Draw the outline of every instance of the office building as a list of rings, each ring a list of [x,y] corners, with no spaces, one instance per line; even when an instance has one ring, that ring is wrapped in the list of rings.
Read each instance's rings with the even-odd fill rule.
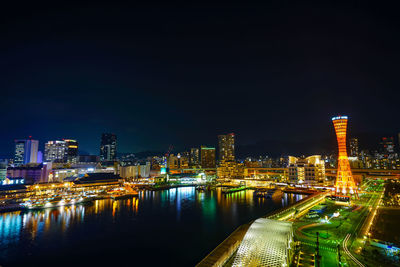
[[[49,141],[45,143],[45,162],[65,162],[65,158],[67,147],[67,145],[65,141],[61,141],[58,140],[54,141]]]
[[[358,139],[356,138],[351,138],[349,141],[350,152],[350,156],[353,157],[359,157],[359,148]]]
[[[15,140],[15,144],[14,165],[18,166],[31,163],[37,163],[38,150],[39,144],[39,140],[28,139],[26,140]]]
[[[219,152],[219,160],[220,162],[225,161],[234,161],[235,159],[235,144],[234,146],[235,141],[235,137],[233,133],[229,133],[231,134],[221,135],[218,136]]]
[[[215,154],[215,149],[216,148],[212,147],[201,146],[200,152],[201,160],[201,167],[204,168],[214,168],[216,167]]]
[[[62,140],[48,141],[45,145],[45,162],[68,163],[77,163],[78,151],[78,142],[75,140],[69,139],[66,139]]]
[[[312,185],[318,184],[322,184],[325,179],[325,162],[322,160],[320,155],[313,155],[315,156],[310,156],[306,158],[302,157],[298,158],[297,157],[289,156],[288,170],[289,172],[289,181],[296,183],[304,183]]]
[[[100,160],[103,161],[113,161],[116,159],[117,147],[117,138],[115,134],[109,133],[103,133],[101,138],[100,153]]]
[[[68,139],[64,139],[64,141],[66,144],[66,151],[65,158],[66,162],[71,163],[77,163],[78,157],[78,143],[76,140]]]
[[[383,152],[384,157],[388,157],[394,154],[394,138],[392,137],[383,137],[380,143],[381,147],[380,148],[382,154]]]
[[[200,165],[199,149],[197,148],[191,148],[190,153],[189,163],[190,167],[194,167]]]

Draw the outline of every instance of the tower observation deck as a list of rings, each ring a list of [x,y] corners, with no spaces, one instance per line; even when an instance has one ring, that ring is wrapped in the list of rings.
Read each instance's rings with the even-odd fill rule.
[[[337,176],[335,186],[337,194],[344,194],[342,195],[351,194],[356,194],[357,187],[356,186],[352,174],[347,154],[346,141],[346,136],[348,116],[338,116],[332,118],[332,122],[333,122],[337,138],[338,146],[338,165]]]

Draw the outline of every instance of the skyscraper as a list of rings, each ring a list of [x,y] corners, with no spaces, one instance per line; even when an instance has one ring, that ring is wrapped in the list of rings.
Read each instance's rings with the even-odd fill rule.
[[[216,148],[212,147],[201,146],[201,167],[204,168],[214,168],[216,167],[215,156],[215,149]]]
[[[17,166],[30,163],[37,163],[37,156],[38,152],[39,142],[38,140],[28,139],[26,140],[15,140],[15,148],[14,161],[14,165]]]
[[[350,152],[350,156],[353,157],[358,157],[359,155],[359,150],[358,139],[356,138],[351,138],[349,141]]]
[[[229,133],[231,134],[221,135],[218,136],[219,150],[219,161],[234,161],[235,159],[235,148],[234,144],[235,142],[233,133]]]
[[[197,148],[191,148],[190,153],[189,161],[189,165],[192,167],[200,164],[199,155],[199,149]]]
[[[109,133],[103,133],[101,138],[100,155],[100,160],[103,161],[113,161],[116,159],[117,143],[117,138],[115,134]]]
[[[64,140],[66,144],[66,149],[67,147],[65,158],[67,163],[77,163],[78,157],[78,143],[76,140],[68,139],[64,139]]]

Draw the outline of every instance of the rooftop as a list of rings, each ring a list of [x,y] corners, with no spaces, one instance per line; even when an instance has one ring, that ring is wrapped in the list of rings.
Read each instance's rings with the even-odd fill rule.
[[[270,219],[261,218],[252,223],[239,247],[232,266],[286,266],[288,261],[288,255],[287,251],[290,247],[290,243],[292,239],[292,223],[290,222],[279,221]]]

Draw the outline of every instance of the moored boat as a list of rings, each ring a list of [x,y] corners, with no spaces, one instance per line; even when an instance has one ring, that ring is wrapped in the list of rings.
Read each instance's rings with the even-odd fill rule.
[[[44,198],[38,199],[29,199],[24,202],[20,204],[23,209],[30,210],[38,209],[51,208],[65,206],[75,205],[89,202],[93,200],[93,197],[83,196],[78,196],[76,197],[67,197],[69,198],[59,197]]]

